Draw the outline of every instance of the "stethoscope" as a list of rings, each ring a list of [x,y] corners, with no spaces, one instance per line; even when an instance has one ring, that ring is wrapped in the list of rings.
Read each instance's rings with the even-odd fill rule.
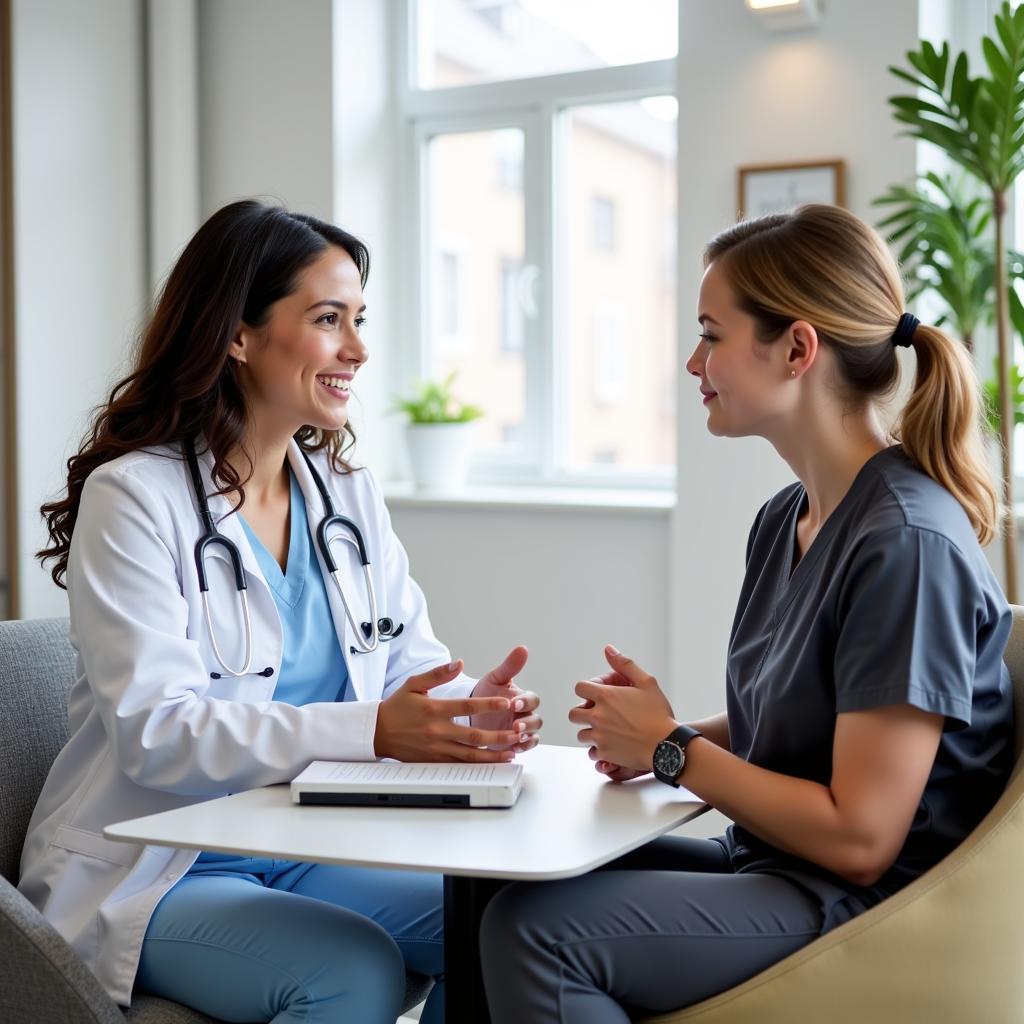
[[[215,656],[223,669],[231,677],[249,675],[252,656],[252,629],[241,557],[235,544],[218,531],[209,507],[201,477],[193,439],[189,437],[184,440],[184,449],[189,468],[192,486],[199,508],[199,516],[205,530],[195,544],[194,555],[208,633]],[[361,531],[352,520],[336,512],[326,486],[307,453],[303,451],[303,456],[324,503],[325,513],[316,530],[317,545],[324,562],[338,591],[356,646],[350,647],[351,653],[372,653],[384,642],[394,639],[404,631],[404,624],[395,625],[388,616],[378,618],[377,603],[365,544]],[[245,659],[242,669],[236,672],[226,664],[217,644],[209,608],[209,588],[204,561],[206,550],[210,544],[220,544],[225,550],[231,563],[242,608],[245,633]],[[327,532],[333,525],[348,529],[357,549],[364,576],[370,612],[370,620],[357,624],[346,598]],[[256,674],[267,676],[273,675],[273,669],[269,667]],[[210,673],[215,678],[220,678],[220,673]]]

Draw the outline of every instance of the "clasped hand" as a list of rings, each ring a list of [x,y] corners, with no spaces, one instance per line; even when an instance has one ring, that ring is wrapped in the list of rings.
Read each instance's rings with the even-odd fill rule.
[[[481,678],[468,698],[430,697],[431,689],[458,677],[464,667],[461,659],[410,678],[379,706],[374,744],[376,756],[411,761],[511,762],[516,753],[535,747],[542,720],[535,712],[540,704],[537,695],[519,688],[513,681],[526,665],[528,650],[520,646],[513,649],[502,663]],[[470,726],[457,724],[451,719],[469,716]]]
[[[656,679],[610,644],[604,650],[611,672],[575,684],[575,692],[584,702],[570,710],[568,717],[572,723],[584,726],[577,734],[578,741],[589,746],[589,755],[598,769],[614,781],[626,781],[651,771],[653,751],[658,742],[666,737],[677,725],[671,705],[661,690]]]

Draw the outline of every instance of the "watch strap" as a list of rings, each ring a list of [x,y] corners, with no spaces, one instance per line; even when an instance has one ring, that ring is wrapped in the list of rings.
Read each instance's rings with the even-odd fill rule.
[[[686,745],[694,738],[703,735],[698,730],[686,725],[680,725],[674,730],[665,739],[675,743],[680,747],[685,750]]]

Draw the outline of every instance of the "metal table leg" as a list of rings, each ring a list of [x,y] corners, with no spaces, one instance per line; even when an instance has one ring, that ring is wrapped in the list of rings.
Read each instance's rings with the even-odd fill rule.
[[[444,876],[445,969],[446,1024],[489,1024],[490,1020],[481,973],[479,951],[479,931],[481,919],[488,902],[507,883],[503,880],[453,876]]]

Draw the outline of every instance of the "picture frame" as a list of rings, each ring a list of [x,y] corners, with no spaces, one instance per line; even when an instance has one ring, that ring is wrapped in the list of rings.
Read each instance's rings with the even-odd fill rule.
[[[845,206],[845,162],[840,158],[741,166],[738,170],[738,220],[774,213],[786,212],[801,204],[814,202]]]

